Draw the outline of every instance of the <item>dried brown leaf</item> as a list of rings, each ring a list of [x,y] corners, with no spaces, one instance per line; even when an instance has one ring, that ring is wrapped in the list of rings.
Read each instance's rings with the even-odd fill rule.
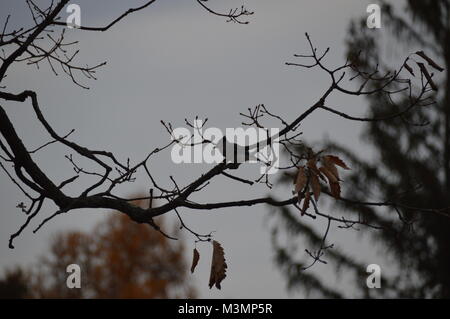
[[[317,201],[320,195],[321,191],[321,187],[320,182],[318,176],[313,171],[310,175],[311,184],[310,182],[310,184],[314,194],[315,200]]]
[[[303,216],[308,208],[309,208],[310,201],[311,197],[311,193],[308,191],[307,193],[306,191],[305,198],[303,204],[302,210],[301,211],[301,215]]]
[[[443,70],[445,69],[440,66],[434,61],[425,54],[424,51],[417,51],[416,54],[421,57],[428,62],[429,65],[440,72],[445,71]]]
[[[307,162],[307,166],[309,169],[317,174],[320,174],[318,169],[317,166],[317,160],[315,157],[310,159]]]
[[[317,166],[317,158],[312,158],[308,160],[307,165],[309,169],[312,173],[314,173],[321,179],[325,181],[327,181],[326,180],[320,171]]]
[[[200,256],[200,255],[197,249],[195,248],[194,247],[193,254],[193,258],[191,268],[191,273],[193,273],[198,263]]]
[[[338,170],[334,163],[332,162],[328,156],[323,156],[322,158],[322,162],[323,166],[327,171],[333,175],[338,182],[339,179],[339,175]],[[327,178],[329,177],[326,174]],[[321,172],[323,172],[322,169]]]
[[[349,170],[351,170],[350,169],[342,159],[341,160],[338,156],[330,155],[326,155],[327,159],[336,165],[339,166],[344,169]]]
[[[344,161],[338,157],[333,155],[326,155],[328,156],[324,156],[328,162],[330,162],[347,170],[350,170],[350,168],[346,165]]]
[[[295,183],[295,193],[298,193],[304,189],[307,183],[307,177],[305,169],[303,166],[300,166],[298,171]]]
[[[330,184],[333,183],[335,183],[339,181],[334,174],[329,171],[328,168],[324,167],[320,167],[319,169],[327,178]]]
[[[340,186],[339,182],[335,182],[331,183],[330,181],[330,189],[332,196],[339,200],[340,197]]]
[[[215,285],[217,289],[222,289],[220,284],[226,276],[226,272],[227,266],[224,255],[224,251],[220,243],[216,241],[213,241],[213,253],[212,257],[211,270],[209,284],[210,289]]]
[[[321,173],[322,171],[327,178],[330,186],[330,190],[333,197],[338,198],[336,199],[340,198],[340,187],[339,180],[330,172],[324,167],[320,167]]]

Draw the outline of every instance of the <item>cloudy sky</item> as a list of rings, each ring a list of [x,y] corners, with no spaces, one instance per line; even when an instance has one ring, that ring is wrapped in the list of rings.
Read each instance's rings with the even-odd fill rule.
[[[306,53],[309,48],[303,33],[308,32],[318,48],[331,48],[327,64],[336,66],[344,62],[346,33],[350,19],[366,15],[367,1],[243,0],[247,8],[255,12],[248,25],[226,23],[224,19],[207,13],[194,0],[161,0],[144,10],[132,15],[103,34],[68,30],[68,38],[80,40],[79,63],[84,64],[109,63],[97,73],[98,81],[79,79],[91,89],[85,90],[76,86],[64,75],[54,76],[45,64],[38,70],[24,64],[15,65],[9,72],[5,84],[11,93],[33,88],[37,93],[43,110],[48,120],[61,135],[75,128],[73,139],[83,145],[113,151],[121,158],[141,159],[152,149],[168,142],[168,136],[159,120],[170,121],[175,127],[183,126],[185,118],[192,119],[196,116],[209,119],[208,125],[223,129],[242,125],[239,113],[261,103],[287,119],[293,118],[317,100],[328,86],[327,76],[318,72],[284,66],[285,61],[293,61],[293,53]],[[203,259],[194,278],[201,296],[206,298],[249,297],[263,298],[302,297],[301,293],[287,294],[284,281],[274,265],[267,223],[268,208],[263,206],[212,211],[181,211],[186,222],[200,232],[216,231],[215,238],[223,244],[230,268],[221,292],[207,289],[210,245],[198,246]],[[43,218],[56,210],[52,204],[47,205],[35,222],[16,241],[16,250],[8,249],[8,238],[25,219],[15,206],[24,198],[3,173],[0,178],[0,267],[31,263],[46,248],[52,233],[66,229],[88,230],[105,215],[105,210],[79,210],[55,219],[35,235],[31,231]],[[309,141],[320,141],[328,137],[364,152],[368,152],[359,138],[361,127],[318,111],[302,125],[303,136]],[[96,1],[79,0],[82,25],[102,26],[127,9],[145,1],[100,0]],[[29,104],[4,103],[8,113],[17,124],[19,134],[30,149],[49,139],[37,122]],[[164,184],[171,184],[166,176],[173,175],[180,184],[185,184],[205,171],[209,166],[196,164],[174,165],[170,159],[170,152],[160,154],[151,161],[151,167]],[[219,178],[208,190],[196,197],[203,201],[242,199],[267,195],[267,188],[232,184],[224,178]],[[64,156],[68,150],[52,146],[35,157],[46,172],[58,181],[74,174]],[[0,4],[1,24],[10,13],[12,25],[31,25],[31,16],[21,0],[2,0]],[[371,256],[370,246],[357,245],[354,234],[333,229],[332,234],[338,243],[354,248],[355,255]],[[365,113],[365,101],[333,94],[331,101],[356,115]],[[120,189],[123,196],[147,191],[149,186],[144,177]],[[218,10],[227,11],[229,7],[240,6],[243,2],[214,0],[207,3]],[[288,189],[274,189],[274,193],[281,199],[291,195]],[[68,189],[75,194],[81,190],[81,184]],[[193,247],[193,238],[186,234],[188,248]],[[329,272],[320,265],[316,271]],[[336,276],[329,273],[332,283]]]

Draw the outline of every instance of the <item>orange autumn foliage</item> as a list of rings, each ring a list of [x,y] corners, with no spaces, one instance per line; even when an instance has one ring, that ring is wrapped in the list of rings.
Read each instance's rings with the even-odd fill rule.
[[[163,236],[148,225],[138,224],[130,220],[125,214],[114,213],[104,221],[98,224],[91,233],[76,232],[60,233],[52,240],[49,254],[43,258],[38,272],[34,274],[33,293],[37,298],[162,298],[195,297],[195,292],[193,288],[188,282],[188,267],[185,260],[185,249],[181,241],[172,241]],[[81,289],[70,289],[65,286],[67,277],[66,266],[73,263],[78,264],[81,268]],[[163,227],[163,220],[159,219],[158,224]]]

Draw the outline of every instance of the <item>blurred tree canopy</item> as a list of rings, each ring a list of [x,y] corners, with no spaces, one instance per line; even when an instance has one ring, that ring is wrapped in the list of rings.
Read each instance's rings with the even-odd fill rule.
[[[28,289],[27,278],[27,274],[20,268],[17,267],[13,269],[7,269],[4,274],[2,279],[0,279],[0,299],[18,299],[27,297],[29,293]]]
[[[392,70],[389,64],[389,58],[383,50],[388,44],[396,50],[423,50],[446,70],[435,75],[440,92],[436,94],[436,104],[422,107],[404,116],[387,121],[371,121],[365,123],[363,137],[373,148],[375,156],[368,162],[345,146],[331,143],[323,147],[351,161],[352,173],[345,178],[345,196],[365,203],[371,198],[401,202],[403,207],[390,208],[371,206],[356,206],[340,201],[344,216],[362,217],[367,223],[381,225],[385,230],[376,230],[360,227],[360,231],[369,234],[372,241],[396,260],[398,270],[390,277],[382,276],[382,289],[368,289],[365,284],[367,276],[366,267],[368,263],[343,247],[337,247],[327,250],[324,257],[332,271],[344,271],[353,277],[354,297],[389,297],[450,298],[450,222],[449,217],[431,213],[431,209],[438,210],[450,206],[450,4],[449,0],[410,0],[404,2],[404,10],[400,10],[386,1],[381,1],[382,28],[378,30],[366,28],[366,18],[351,23],[347,42],[348,58],[361,68],[379,66],[380,74]],[[275,222],[272,230],[276,261],[286,280],[290,289],[298,288],[327,297],[343,297],[348,295],[311,271],[301,270],[309,262],[293,251],[292,242],[306,246],[319,247],[323,241],[322,235],[301,218],[298,213],[285,208],[272,214]],[[407,104],[405,91],[405,101],[396,101],[399,109],[393,109],[386,96],[375,94],[367,96],[368,108],[367,117],[378,118],[400,111]],[[419,214],[409,207],[430,207],[430,214]],[[288,244],[283,243],[282,236],[289,236]],[[290,175],[284,182],[293,180]]]
[[[55,235],[51,241],[49,251],[41,257],[36,266],[31,268],[26,274],[21,269],[7,273],[4,279],[0,281],[0,293],[3,298],[18,298],[22,297],[41,298],[178,298],[195,297],[195,290],[187,277],[188,269],[184,254],[185,250],[182,241],[172,241],[147,225],[132,223],[126,215],[118,213],[113,213],[90,232],[62,232]],[[67,277],[71,274],[66,272],[66,267],[71,264],[78,264],[81,269],[81,289],[69,289],[66,285]],[[163,219],[159,218],[158,222],[163,226]]]

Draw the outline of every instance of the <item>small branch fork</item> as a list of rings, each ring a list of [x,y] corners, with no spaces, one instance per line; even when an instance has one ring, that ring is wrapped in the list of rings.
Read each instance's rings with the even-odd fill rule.
[[[107,150],[90,149],[71,140],[74,129],[63,135],[58,134],[46,118],[39,102],[37,93],[30,89],[19,93],[0,91],[0,100],[24,103],[29,101],[38,121],[50,136],[51,140],[29,151],[18,134],[4,107],[0,104],[0,168],[25,196],[28,203],[21,202],[17,206],[26,216],[26,221],[10,238],[9,247],[14,248],[13,242],[29,225],[42,209],[44,202],[53,202],[57,207],[56,212],[43,220],[33,232],[36,232],[55,217],[73,210],[89,208],[102,208],[116,210],[128,215],[135,222],[148,224],[168,238],[175,239],[161,230],[154,222],[155,217],[174,211],[179,220],[181,228],[187,230],[197,242],[210,241],[213,233],[201,234],[186,225],[179,209],[208,210],[264,204],[274,206],[293,206],[298,208],[298,195],[281,201],[268,197],[207,203],[196,202],[191,199],[193,194],[203,191],[220,176],[232,183],[241,183],[249,187],[262,183],[271,189],[272,185],[268,172],[249,179],[243,178],[242,174],[229,172],[243,169],[240,162],[226,160],[215,165],[186,185],[182,185],[172,175],[163,183],[155,178],[154,171],[159,169],[150,165],[150,159],[176,144],[187,146],[213,143],[201,135],[201,141],[194,141],[192,137],[174,137],[172,124],[162,121],[164,127],[171,137],[170,142],[154,149],[142,159],[135,161],[129,159],[123,160]],[[295,58],[312,61],[308,63],[289,62],[288,65],[310,69],[317,69],[329,75],[330,83],[315,103],[296,114],[291,114],[289,121],[272,112],[262,104],[248,110],[247,114],[241,113],[244,119],[243,126],[266,130],[275,122],[281,128],[277,135],[267,135],[266,145],[271,147],[276,140],[288,154],[288,164],[277,169],[284,170],[295,169],[308,158],[312,150],[302,144],[300,126],[316,110],[323,110],[352,121],[383,121],[401,117],[419,107],[433,103],[429,93],[432,88],[428,77],[422,77],[417,88],[410,78],[404,78],[404,63],[397,71],[381,75],[379,70],[361,70],[350,61],[336,68],[328,68],[324,62],[330,49],[319,55],[307,33],[306,37],[311,52],[306,55],[295,55]],[[72,53],[67,51],[78,42],[66,42],[64,29],[54,36],[55,28],[66,25],[59,20],[59,15],[69,0],[62,0],[44,9],[39,8],[32,0],[27,0],[34,22],[32,27],[8,31],[9,15],[6,19],[0,38],[2,53],[0,71],[0,84],[2,84],[11,65],[21,61],[37,66],[46,61],[57,75],[56,64],[77,86],[88,88],[79,82],[78,75],[95,80],[95,73],[105,62],[90,66],[81,66],[74,61],[79,51]],[[387,115],[381,118],[367,118],[353,116],[331,106],[327,101],[332,93],[339,93],[351,96],[382,94],[395,106],[394,95],[408,93],[408,104],[401,112]],[[35,153],[44,151],[50,144],[59,144],[69,149],[66,157],[76,174],[70,178],[62,181],[53,181],[32,158]],[[323,262],[323,252],[332,246],[324,244],[332,223],[349,228],[359,224],[378,229],[382,227],[375,225],[370,225],[363,220],[350,220],[321,213],[313,200],[315,214],[304,214],[314,219],[318,217],[327,219],[328,224],[322,244],[317,252],[308,252],[315,262]],[[123,198],[114,193],[119,185],[135,182],[139,171],[149,182],[149,195],[136,198]],[[237,23],[248,23],[242,19],[253,14],[243,7],[224,14],[215,11],[206,6],[206,1],[196,0],[200,6],[210,13]],[[131,13],[145,9],[156,1],[151,0],[139,7],[130,9],[104,27],[79,26],[82,31],[106,31]],[[77,181],[82,174],[95,179],[92,184],[84,186],[80,194],[70,195],[63,191],[64,187]],[[396,208],[406,206],[396,202],[359,202],[341,198],[340,200],[356,205],[381,206]],[[415,207],[406,207],[411,210],[450,216],[449,208],[438,210]],[[344,86],[345,79],[350,81],[356,77],[361,77],[366,80],[358,89],[351,89]],[[138,207],[132,202],[144,199],[149,200],[149,207]],[[199,132],[199,127],[186,120],[186,124]],[[258,159],[268,166],[272,165],[271,159]],[[88,170],[81,165],[87,161],[92,164]],[[257,149],[259,145],[249,145],[248,151]],[[156,200],[164,204],[155,205]],[[370,85],[376,89],[366,89]]]

